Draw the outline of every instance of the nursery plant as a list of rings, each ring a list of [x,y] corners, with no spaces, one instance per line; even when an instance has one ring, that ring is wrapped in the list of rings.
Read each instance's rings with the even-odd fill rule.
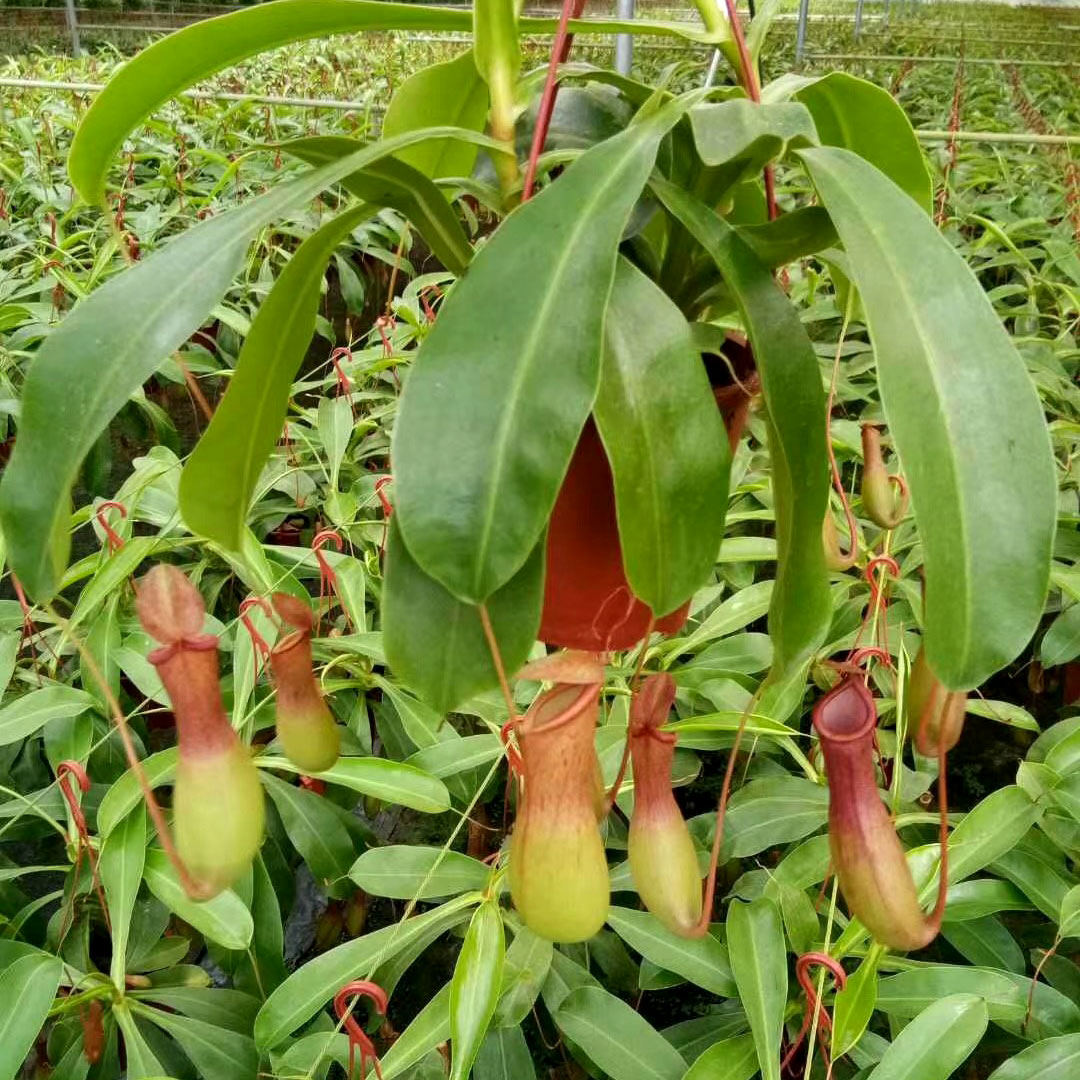
[[[949,758],[969,713],[1038,728],[1022,707],[983,699],[979,690],[1020,658],[1052,612],[1040,654],[1068,660],[1076,611],[1075,417],[1048,428],[1039,391],[1076,410],[1066,368],[1019,350],[972,269],[936,222],[932,175],[906,114],[888,90],[845,73],[760,75],[774,2],[744,28],[733,6],[700,0],[700,23],[584,19],[575,0],[555,19],[524,16],[505,0],[476,0],[472,11],[366,0],[278,0],[178,30],[122,64],[81,118],[65,164],[75,194],[111,219],[124,268],[78,301],[31,352],[0,496],[0,522],[14,594],[0,659],[29,689],[0,708],[0,738],[26,753],[7,762],[0,838],[51,844],[58,862],[1,866],[0,1080],[28,1059],[58,1078],[319,1076],[530,1077],[545,1069],[623,1080],[825,1076],[946,1080],[982,1044],[997,1080],[1064,1078],[1080,1054],[1080,977],[1067,955],[1078,909],[1076,717],[1047,728],[1029,747],[1016,779],[958,814],[947,799]],[[376,140],[317,133],[260,141],[249,154],[288,166],[261,192],[216,205],[147,253],[127,242],[118,214],[137,164],[129,143],[155,109],[211,75],[292,42],[391,29],[471,32],[471,47],[397,85]],[[206,425],[187,458],[155,446],[108,501],[83,505],[87,458],[163,369],[205,403]],[[699,66],[674,64],[648,83],[573,59],[573,36],[598,29],[716,46],[729,77],[703,86]],[[189,366],[219,331],[223,296],[278,233],[288,259],[264,275],[232,369]],[[1055,923],[1033,970],[998,914],[1036,908]],[[386,304],[372,309],[343,250],[360,249],[387,267]],[[349,310],[342,344],[312,366],[312,336],[338,343],[327,291],[328,269]],[[313,939],[298,949],[289,932],[313,894],[325,902]],[[687,982],[696,996],[678,1016],[642,997]],[[521,35],[552,33],[549,64],[528,71]],[[16,883],[32,874],[61,874],[58,890],[29,896]],[[680,791],[704,770],[713,807]]]

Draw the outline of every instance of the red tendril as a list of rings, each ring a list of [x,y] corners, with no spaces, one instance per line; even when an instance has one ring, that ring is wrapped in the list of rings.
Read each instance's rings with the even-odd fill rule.
[[[384,556],[388,533],[389,521],[393,513],[393,505],[385,494],[384,489],[393,482],[392,476],[388,475],[379,478],[375,483],[374,492],[382,507],[384,515],[384,527],[383,534],[380,544],[380,557]]]
[[[115,554],[124,546],[125,541],[109,523],[106,517],[106,512],[110,510],[116,510],[122,519],[126,519],[128,515],[127,509],[120,501],[111,500],[100,503],[95,512],[95,516],[99,526],[105,535],[110,554]]]
[[[90,790],[90,780],[83,766],[76,760],[64,760],[57,765],[56,772],[58,786],[70,812],[77,835],[77,850],[75,864],[75,879],[77,883],[82,857],[85,850],[90,867],[93,884],[99,900],[106,925],[111,935],[111,926],[107,906],[98,872],[97,861],[90,839],[87,823],[78,798],[71,786],[70,778],[74,776],[81,792],[85,794]]]
[[[336,575],[323,554],[322,550],[327,543],[332,543],[334,547],[339,553],[343,551],[344,544],[340,535],[332,529],[325,529],[318,532],[313,539],[312,545],[319,567],[320,574],[319,589],[319,618],[321,622],[322,608],[322,601],[326,598],[328,609],[331,604],[331,597],[337,595],[337,588]]]
[[[265,598],[252,596],[242,601],[239,607],[238,617],[245,628],[252,642],[253,648],[256,654],[256,678],[262,665],[268,661],[271,651],[269,644],[253,624],[248,613],[253,607],[258,607],[269,617],[273,618],[273,611]]]
[[[846,984],[846,973],[839,963],[825,953],[812,952],[801,955],[796,962],[796,976],[806,996],[806,1007],[801,1028],[781,1063],[781,1069],[786,1070],[791,1060],[808,1033],[813,1015],[817,1015],[822,1029],[826,1031],[831,1030],[831,1020],[820,999],[811,978],[810,972],[813,967],[826,968],[833,977],[836,990],[842,990]],[[827,1071],[830,1065],[823,1038],[820,1047]]]
[[[368,1059],[372,1063],[377,1079],[382,1080],[382,1072],[378,1056],[372,1042],[352,1013],[357,998],[368,998],[378,1013],[385,1015],[388,1007],[387,993],[377,984],[369,981],[357,980],[348,983],[339,990],[334,999],[334,1010],[342,1022],[349,1040],[349,1066],[348,1075],[351,1080],[355,1073],[355,1060],[358,1050],[360,1062],[360,1078],[366,1073]]]

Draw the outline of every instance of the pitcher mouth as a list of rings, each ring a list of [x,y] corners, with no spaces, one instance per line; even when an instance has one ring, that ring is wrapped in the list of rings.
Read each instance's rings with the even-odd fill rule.
[[[521,733],[526,736],[546,733],[556,730],[569,723],[579,716],[596,701],[601,684],[585,684],[580,687],[572,686],[559,688],[553,691],[541,701],[535,711],[530,710],[521,723]]]
[[[876,726],[877,716],[872,695],[861,678],[847,678],[822,699],[813,709],[813,725],[822,739],[835,743],[850,743],[865,738]],[[848,695],[853,695],[857,699],[860,716],[854,719],[850,718],[850,710],[842,699]]]

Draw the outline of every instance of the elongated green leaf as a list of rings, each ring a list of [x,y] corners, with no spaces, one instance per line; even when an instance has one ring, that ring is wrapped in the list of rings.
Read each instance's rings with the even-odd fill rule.
[[[647,959],[667,970],[676,973],[720,997],[735,997],[736,990],[726,949],[712,933],[696,939],[689,939],[672,933],[657,919],[648,912],[615,906],[609,909],[607,922],[628,945]]]
[[[112,1012],[122,1035],[126,1066],[125,1075],[132,1080],[146,1080],[163,1077],[166,1071],[154,1054],[138,1027],[127,1002],[122,999],[113,1004]]]
[[[959,994],[943,998],[926,1008],[905,1027],[887,1049],[880,1062],[871,1073],[868,1080],[947,1080],[964,1061],[981,1040],[988,1023],[987,1004],[978,996]]]
[[[255,1043],[264,1051],[274,1047],[319,1011],[345,982],[370,974],[379,965],[406,948],[435,924],[447,929],[464,919],[469,908],[480,899],[480,894],[472,893],[455,899],[425,914],[379,929],[324,953],[302,966],[272,993],[259,1012],[254,1027]]]
[[[716,1042],[697,1057],[689,1071],[685,1075],[684,1080],[749,1080],[758,1072],[758,1060],[753,1035],[741,1035],[722,1039]]]
[[[799,208],[767,223],[737,226],[738,235],[745,241],[759,261],[766,267],[777,267],[823,250],[835,244],[837,240],[835,228],[827,212],[822,207],[811,206]]]
[[[1027,976],[982,968],[941,965],[930,965],[881,979],[879,984],[878,1009],[899,1017],[915,1017],[932,1003],[951,994],[970,994],[982,997],[986,1002],[991,1020],[1000,1026],[1031,1041],[1080,1030],[1080,1008],[1058,991],[1040,982],[1035,985],[1031,1022],[1024,1027],[1031,981]]]
[[[1074,1033],[1044,1040],[1024,1049],[1004,1063],[991,1074],[988,1080],[1072,1080],[1080,1066],[1080,1034]]]
[[[822,787],[800,777],[788,776],[753,781],[739,790],[731,800],[727,815],[723,850],[725,857],[743,857],[761,852],[775,845],[801,839],[825,825],[828,814],[828,792]],[[704,818],[710,827],[710,844],[714,814]]]
[[[727,101],[700,105],[691,110],[689,115],[697,151],[705,165],[712,167],[725,166],[726,187],[746,177],[757,175],[766,163],[783,155],[788,148],[816,145],[818,141],[813,119],[806,107],[798,103],[784,102],[759,105],[745,98],[737,98]]]
[[[552,943],[524,927],[515,932],[514,939],[507,951],[503,971],[503,980],[498,1007],[494,1023],[498,1027],[513,1027],[521,1024],[531,1010],[551,967],[553,955]]]
[[[112,942],[112,956],[110,976],[117,987],[123,989],[126,970],[126,952],[132,913],[143,873],[146,845],[146,814],[140,807],[127,815],[119,827],[108,836],[101,848],[99,863],[99,872],[109,911]]]
[[[1035,907],[1022,892],[1009,882],[987,878],[961,882],[949,886],[947,897],[948,920],[953,924],[970,919],[976,919],[1003,911],[1020,911],[1031,910]]]
[[[558,1027],[589,1056],[611,1080],[681,1080],[686,1070],[686,1064],[679,1053],[642,1017],[623,1001],[599,987],[582,986],[573,990],[563,999],[554,1016]]]
[[[449,1006],[451,989],[451,983],[447,983],[422,1009],[392,1046],[382,1060],[382,1067],[385,1080],[405,1072],[424,1057],[433,1049],[446,1041],[450,1034]]]
[[[848,977],[845,987],[836,993],[833,1014],[833,1030],[830,1049],[837,1056],[844,1054],[858,1043],[866,1029],[874,1010],[877,994],[877,970],[884,948],[875,944],[853,974]]]
[[[109,787],[98,808],[97,825],[102,838],[106,837],[142,799],[141,792],[136,774],[129,770]],[[142,766],[147,782],[152,789],[163,784],[170,783],[174,775],[178,758],[178,748],[172,747],[143,759]]]
[[[25,1059],[39,1033],[54,999],[63,971],[62,962],[57,958],[36,952],[10,962],[0,974],[0,1080],[14,1080],[19,1075]]]
[[[729,908],[726,926],[730,960],[740,998],[751,1026],[763,1080],[780,1080],[780,1047],[787,990],[787,963],[783,929],[779,910],[771,900],[760,899],[749,903],[734,900]]]
[[[327,782],[339,785],[386,802],[404,806],[426,813],[442,813],[450,807],[449,793],[442,782],[417,765],[370,757],[342,757],[328,770],[313,774],[306,773],[286,758],[265,755],[255,758],[257,767],[315,776]]]
[[[105,175],[109,162],[127,135],[159,105],[208,76],[257,53],[296,41],[337,33],[390,29],[448,31],[471,31],[472,11],[374,0],[291,0],[287,3],[264,5],[193,24],[162,38],[120,67],[84,116],[69,154],[68,169],[74,186],[86,201],[102,203],[105,197]],[[663,22],[640,19],[627,21],[572,20],[570,32],[587,32],[599,24],[605,32],[646,33],[706,42],[711,36],[687,22]],[[558,21],[553,18],[522,18],[519,26],[524,33],[552,33]]]
[[[476,1080],[535,1080],[535,1071],[530,1050],[520,1026],[493,1029],[488,1033],[477,1057],[474,1075]]]
[[[1046,666],[1051,667],[1066,663],[1080,655],[1080,603],[1074,603],[1055,618],[1048,628],[1040,644],[1040,660]]]
[[[1012,849],[1020,840],[1039,816],[1040,810],[1019,787],[1012,785],[993,792],[974,807],[954,830],[950,839],[949,881],[958,881],[977,872]]]
[[[364,202],[376,206],[390,206],[402,213],[419,231],[435,254],[452,273],[461,275],[472,258],[472,248],[457,216],[441,190],[420,171],[396,158],[388,158],[344,178],[341,185]],[[362,141],[340,136],[314,136],[290,141],[282,145],[283,150],[314,166],[319,166],[356,152],[364,145]],[[439,140],[445,145],[456,147],[475,157],[477,148],[474,144],[449,140]],[[433,140],[411,149],[422,153],[440,144]],[[414,126],[413,131],[442,119]],[[391,136],[384,123],[383,137]],[[475,129],[483,128],[482,121]]]
[[[778,573],[769,611],[769,632],[774,644],[774,663],[771,678],[778,683],[791,676],[823,641],[832,611],[820,532],[828,494],[824,396],[816,355],[795,309],[734,229],[707,206],[674,186],[654,179],[653,187],[664,203],[714,260],[736,298],[754,350],[769,421],[769,447],[776,518]]]
[[[505,950],[502,918],[496,901],[490,900],[482,904],[474,913],[455,967],[450,996],[450,1023],[452,1054],[450,1080],[467,1080],[495,1010],[501,984]]]
[[[254,1044],[250,1038],[214,1024],[167,1012],[132,1001],[130,1008],[133,1013],[155,1024],[174,1038],[191,1060],[203,1080],[237,1080],[241,1077],[255,1077],[258,1067],[258,1056]]]
[[[0,746],[20,741],[36,733],[50,721],[77,716],[96,705],[95,699],[85,692],[69,686],[57,685],[44,687],[17,698],[0,710]]]
[[[42,602],[52,596],[67,561],[70,544],[67,527],[69,494],[81,461],[112,417],[173,350],[179,347],[195,330],[238,272],[248,243],[257,229],[350,174],[431,136],[491,142],[476,133],[442,128],[410,133],[366,147],[333,163],[310,171],[230,211],[208,218],[105,284],[82,303],[51,333],[34,359],[24,385],[17,447],[0,484],[0,521],[9,545],[11,562],[27,590]],[[57,396],[55,386],[64,385],[69,392]]]
[[[844,72],[832,72],[822,77],[806,77],[789,74],[763,90],[763,100],[778,100],[788,94],[806,106],[812,115],[821,144],[846,148],[872,164],[912,197],[929,216],[932,208],[933,184],[925,156],[905,112],[891,93],[882,87]]]
[[[482,603],[520,570],[539,541],[593,400],[599,381],[604,309],[614,274],[617,243],[654,161],[660,141],[687,107],[677,100],[579,157],[558,180],[506,219],[441,308],[439,319],[422,345],[403,394],[394,439],[396,516],[406,545],[421,568],[461,600]]]
[[[360,887],[376,896],[387,896],[402,899],[430,899],[449,896],[465,891],[485,888],[490,876],[490,869],[479,861],[459,852],[413,845],[393,845],[369,849],[358,858],[348,874]]]
[[[619,260],[607,313],[599,392],[593,409],[596,423],[613,471],[620,543],[625,571],[633,592],[659,617],[674,611],[702,585],[714,566],[723,533],[730,462],[729,444],[722,420],[684,316],[662,290],[624,258]]]
[[[487,88],[477,69],[471,49],[449,61],[432,65],[414,73],[395,92],[383,120],[382,135],[388,137],[436,123],[443,123],[474,130],[482,130],[486,119],[488,99]],[[398,158],[433,180],[445,177],[464,177],[472,174],[477,148],[447,140],[425,144],[400,152]]]
[[[942,924],[942,935],[968,962],[976,966],[1002,969],[1022,974],[1028,969],[1023,951],[1008,929],[993,914],[977,919],[964,920],[958,923],[947,920]]]
[[[982,288],[959,254],[911,199],[866,161],[843,149],[823,148],[799,152],[843,241],[862,299],[875,349],[882,403],[909,485],[924,552],[926,588],[924,630],[928,661],[945,686],[957,690],[977,686],[1021,651],[1039,623],[1047,590],[1056,510],[1056,477],[1042,408],[1025,368]]]
[[[145,851],[144,875],[148,888],[164,905],[202,933],[206,938],[230,949],[246,949],[251,941],[254,928],[250,911],[233,890],[226,890],[205,901],[194,901],[187,897],[165,853],[156,847]]]
[[[383,634],[388,663],[397,675],[439,713],[449,712],[470,697],[498,685],[498,677],[477,608],[458,599],[421,569],[403,542],[395,515],[391,520],[387,546],[385,583],[383,593]],[[515,671],[527,658],[539,628],[542,609],[545,549],[541,541],[521,569],[488,599],[487,609],[503,663],[509,672]]]
[[[410,756],[405,763],[440,778],[454,775],[487,765],[503,754],[504,749],[498,736],[491,733],[463,737],[457,744],[443,743],[429,747]]]
[[[245,519],[258,476],[282,432],[292,383],[311,341],[327,261],[334,250],[358,223],[373,214],[375,207],[359,206],[336,216],[304,241],[291,258],[258,311],[238,357],[236,369],[208,427],[185,466],[180,479],[180,508],[188,528],[234,550],[240,547]]]
[[[303,857],[316,881],[330,887],[347,876],[355,857],[355,847],[347,829],[321,797],[313,792],[285,782],[265,771],[260,771],[260,778],[278,811],[290,840]]]

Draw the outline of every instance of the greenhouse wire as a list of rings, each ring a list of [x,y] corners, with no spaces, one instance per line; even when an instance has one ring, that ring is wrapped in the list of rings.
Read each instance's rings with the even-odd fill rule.
[[[193,90],[187,90],[180,96],[197,100],[216,100],[289,107],[317,109],[322,108],[345,111],[364,110],[377,116],[384,111],[383,107],[369,102],[345,100]],[[931,129],[916,129],[915,134],[920,141],[929,143],[946,142],[953,138],[961,142],[981,142],[1026,145],[1080,145],[1080,134],[1074,135],[1040,134],[1028,132],[987,132],[958,130],[954,133],[947,130]],[[0,88],[87,93],[98,93],[104,88],[104,84],[97,83],[0,77]]]

